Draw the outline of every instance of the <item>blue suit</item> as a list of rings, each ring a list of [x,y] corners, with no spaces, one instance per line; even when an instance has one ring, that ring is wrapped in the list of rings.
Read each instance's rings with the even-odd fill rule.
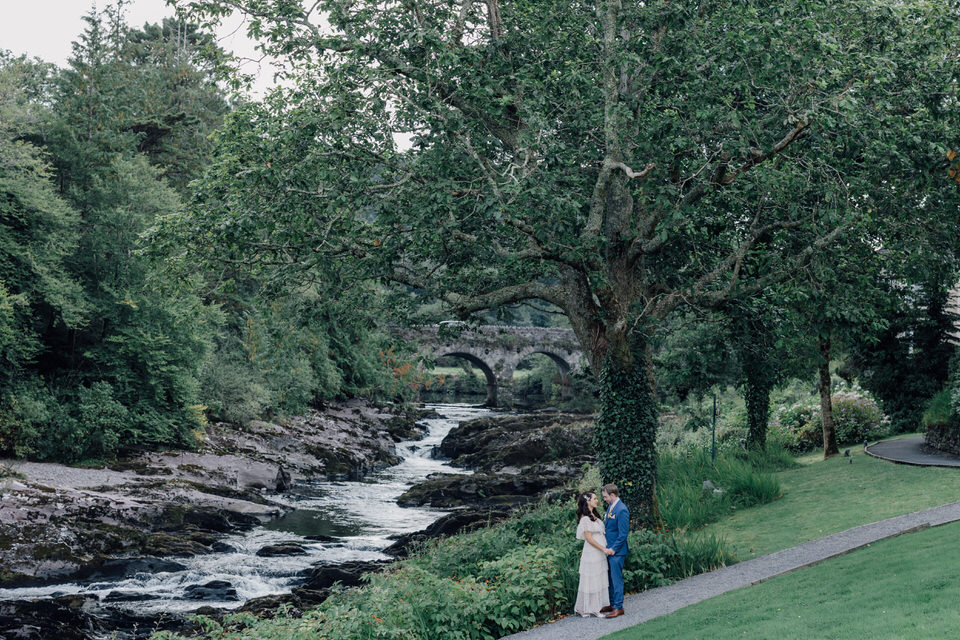
[[[624,596],[623,569],[628,552],[629,512],[626,506],[621,500],[617,500],[607,511],[605,522],[605,531],[606,547],[614,551],[614,555],[608,556],[610,605],[615,609],[622,609]]]

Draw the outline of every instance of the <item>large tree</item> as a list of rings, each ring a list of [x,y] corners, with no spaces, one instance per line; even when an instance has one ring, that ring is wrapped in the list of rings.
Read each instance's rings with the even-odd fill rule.
[[[347,257],[360,258],[373,272],[443,300],[461,316],[523,300],[544,300],[564,310],[601,385],[596,441],[604,481],[617,482],[640,524],[656,524],[656,414],[647,342],[658,324],[682,307],[714,308],[788,278],[864,216],[877,191],[931,179],[927,170],[942,156],[944,135],[923,137],[945,113],[953,64],[944,46],[955,21],[948,7],[919,1],[647,2],[556,0],[457,0],[375,2],[368,0],[176,0],[191,19],[212,22],[236,9],[245,13],[267,52],[290,62],[292,86],[238,114],[231,126],[248,145],[228,145],[235,172],[215,168],[192,218],[182,222],[221,258],[269,263],[290,273]],[[397,132],[409,135],[411,149],[397,149]]]

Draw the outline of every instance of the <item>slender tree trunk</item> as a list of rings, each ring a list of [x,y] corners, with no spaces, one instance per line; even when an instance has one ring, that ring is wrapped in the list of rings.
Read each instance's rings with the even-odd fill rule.
[[[831,384],[829,368],[831,352],[831,341],[829,335],[819,337],[820,362],[819,367],[819,388],[824,448],[824,459],[839,453],[836,437],[832,410],[831,393]]]
[[[658,412],[650,383],[651,379],[643,341],[634,338],[634,343],[619,353],[613,348],[606,356],[599,375],[600,398],[594,440],[603,482],[616,484],[621,492],[620,496],[631,512],[631,525],[646,528],[659,528],[661,521],[656,496],[657,459],[655,442],[658,425]]]

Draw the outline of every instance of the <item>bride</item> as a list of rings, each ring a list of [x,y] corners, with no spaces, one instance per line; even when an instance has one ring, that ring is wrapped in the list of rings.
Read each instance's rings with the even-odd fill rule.
[[[584,540],[579,569],[580,576],[575,611],[583,617],[594,616],[602,616],[600,609],[609,604],[608,581],[608,564],[605,549],[606,542],[602,517],[597,509],[598,499],[594,492],[585,492],[579,496],[577,506],[578,525],[575,538]]]

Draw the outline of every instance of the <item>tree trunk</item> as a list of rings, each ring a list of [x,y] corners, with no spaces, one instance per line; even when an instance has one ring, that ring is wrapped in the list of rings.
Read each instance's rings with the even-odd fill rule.
[[[746,445],[748,449],[759,451],[765,450],[769,413],[771,387],[768,382],[770,376],[763,372],[758,372],[749,369],[746,373],[746,388],[744,394],[747,412],[748,432]]]
[[[819,388],[824,448],[824,459],[839,453],[836,437],[832,410],[831,393],[831,382],[829,368],[831,352],[831,341],[829,335],[819,337],[820,362],[819,367]]]
[[[650,383],[651,379],[643,341],[634,339],[634,343],[618,355],[616,349],[609,351],[599,373],[599,405],[594,440],[603,482],[616,484],[620,491],[620,497],[630,510],[632,526],[646,528],[659,528],[661,523],[656,496],[657,459],[655,442],[658,423],[658,412]]]

